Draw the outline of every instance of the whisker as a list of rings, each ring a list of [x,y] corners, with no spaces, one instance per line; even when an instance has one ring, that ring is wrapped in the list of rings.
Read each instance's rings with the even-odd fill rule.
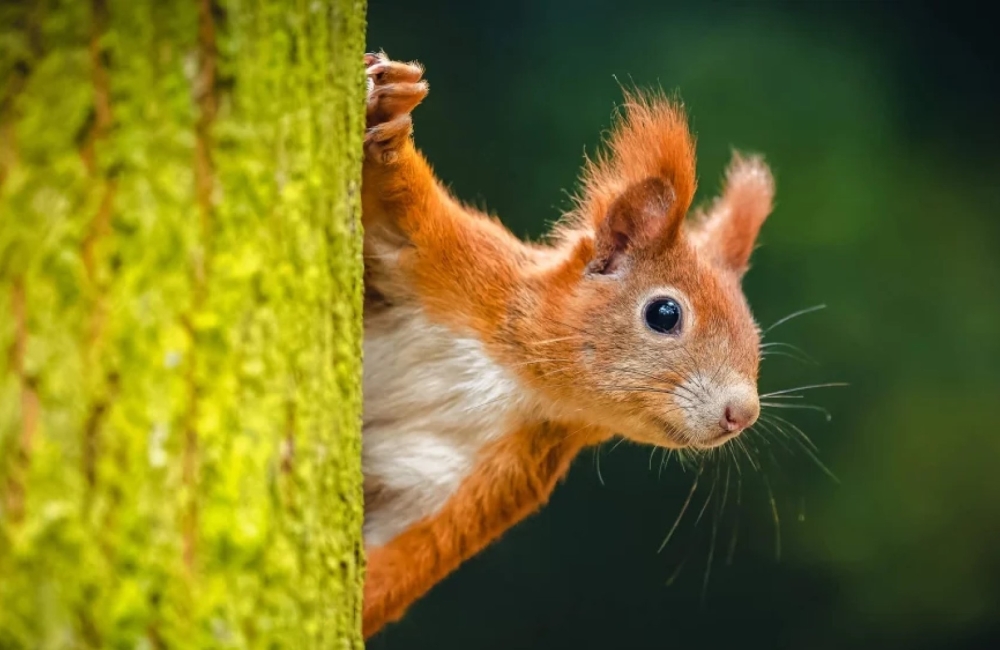
[[[566,367],[556,367],[540,374],[535,375],[536,378],[543,378],[558,374],[563,373],[569,374],[569,369]]]
[[[657,553],[662,552],[676,530],[686,511],[690,504],[698,485],[699,479],[703,468],[703,464],[699,469],[688,495],[680,511],[668,533],[658,549]]]
[[[702,381],[700,367],[698,364],[697,359],[686,347],[677,348],[683,355],[688,366],[688,370],[694,367],[695,373],[689,373],[689,378],[692,379],[699,390],[705,391],[706,389]]]
[[[736,467],[738,475],[742,473],[742,470],[735,451],[735,445],[729,444],[723,446],[723,449],[728,453],[733,465]]]
[[[733,528],[733,532],[727,553],[726,564],[727,566],[731,566],[735,552],[738,536],[740,519],[739,519],[742,496],[742,476],[739,476],[737,483],[737,495],[736,506],[737,518]]]
[[[618,441],[613,445],[609,451],[609,454],[613,452],[627,440],[624,436],[620,436]]]
[[[793,351],[799,355],[801,355],[801,359],[819,366],[817,361],[807,353],[799,347],[785,342],[768,342],[766,343],[762,343],[759,347],[762,352],[766,352],[772,354],[781,352],[773,348],[781,348]]]
[[[777,473],[781,474],[781,466],[774,454],[771,450],[767,450],[767,454],[771,461],[771,463],[775,469]]]
[[[776,561],[780,561],[781,555],[781,545],[780,522],[776,501],[767,478],[766,474],[762,474],[764,482],[768,495],[771,507],[772,515],[775,527],[775,557]]]
[[[593,333],[590,332],[577,326],[571,325],[550,317],[545,317],[545,319],[552,323],[566,328],[572,330],[576,331],[588,337],[594,337]]]
[[[766,423],[762,420],[760,424],[762,428],[759,433],[767,432],[772,434],[776,442],[782,446],[782,448],[789,452],[794,452],[784,441],[789,440],[799,444],[802,444],[779,427],[777,427],[772,423]],[[767,437],[761,437],[765,444],[769,444]]]
[[[696,400],[698,396],[693,391],[682,384],[682,383],[670,380],[665,377],[660,377],[647,373],[628,368],[620,367],[611,367],[615,371],[630,373],[648,378],[653,380],[661,382],[667,385],[672,389],[682,390],[690,396],[690,399]]]
[[[774,396],[792,393],[799,391],[816,389],[830,387],[845,387],[850,385],[845,382],[831,382],[829,383],[809,385],[786,389],[760,395],[760,399],[766,399]]]
[[[688,357],[695,369],[694,379],[696,383],[703,392],[703,393],[708,394],[709,392],[703,380],[702,372],[696,356],[689,350],[686,347],[682,349]]]
[[[725,478],[723,495],[722,500],[720,507],[720,513],[724,513],[724,510],[727,502],[729,490],[731,473],[732,465],[727,463],[726,475]]]
[[[794,353],[780,349],[766,349],[761,351],[760,357],[762,360],[774,356],[786,357],[804,364],[817,366],[821,365],[816,360],[803,352]]]
[[[776,419],[788,426],[801,437],[800,446],[810,459],[830,478],[836,483],[840,485],[840,480],[817,456],[818,449],[808,436],[795,424],[774,414],[767,414],[768,419]]]
[[[639,392],[673,395],[675,394],[670,390],[638,385],[634,386],[608,385],[599,386],[597,387],[605,390]]]
[[[790,409],[807,410],[817,411],[823,414],[828,422],[832,420],[832,414],[826,409],[819,406],[808,404],[779,404],[761,401],[760,403],[761,407]]]
[[[560,337],[537,341],[529,341],[528,344],[531,345],[544,345],[571,340],[580,339],[584,337],[581,335],[570,335],[568,336]]]
[[[725,494],[728,493],[728,473],[727,471],[726,486],[722,503],[717,510],[713,520],[711,531],[709,552],[707,557],[705,573],[703,579],[700,599],[703,608],[707,599],[707,591],[713,563],[719,520],[722,510],[725,504]]]
[[[703,607],[707,599],[707,591],[714,560],[716,543],[720,522],[724,515],[728,499],[733,464],[727,461],[722,498],[714,513],[711,532],[709,553],[707,558],[705,574],[703,578],[701,594],[701,603]],[[720,459],[728,459],[733,458],[730,448],[728,457],[725,453],[720,452]]]
[[[682,570],[690,556],[690,554],[684,556],[684,558],[679,564],[675,570],[667,580],[665,584],[668,587],[672,585],[679,576]]]
[[[800,316],[815,312],[826,308],[826,304],[821,304],[803,309],[792,313],[776,321],[766,328],[762,333],[765,334],[784,323]]]
[[[713,497],[718,480],[718,465],[716,465],[716,469],[712,484],[707,497],[695,520],[693,526],[696,527],[702,518],[707,509],[707,508]]]
[[[596,387],[610,393],[644,393],[665,394],[674,395],[669,391],[661,390],[648,387],[636,386],[627,386],[606,385]],[[686,408],[685,405],[678,404],[668,409],[657,412],[661,415],[669,414]]]
[[[566,360],[555,359],[545,358],[539,358],[512,364],[510,365],[513,367],[522,367],[530,365],[534,365],[542,363],[566,363]]]
[[[808,445],[811,450],[819,452],[819,448],[805,432],[798,426],[786,419],[774,413],[761,413],[762,422],[768,422],[782,430],[783,433],[787,433],[781,426],[782,424],[792,428],[792,431],[798,435],[801,440]]]
[[[711,385],[715,383],[717,379],[719,374],[723,369],[727,365],[723,362],[719,363],[716,369],[708,383]]]
[[[669,463],[669,461],[673,454],[672,450],[663,447],[663,453],[661,457],[660,465],[658,471],[658,480],[662,477],[662,473],[664,469]]]
[[[748,460],[751,466],[754,470],[759,471],[760,469],[756,462],[752,457],[746,445],[745,436],[742,436],[733,440],[737,445],[741,449]]]

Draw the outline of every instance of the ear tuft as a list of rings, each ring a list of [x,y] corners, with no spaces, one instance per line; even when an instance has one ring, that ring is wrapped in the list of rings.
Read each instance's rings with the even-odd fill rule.
[[[625,91],[625,101],[615,120],[614,126],[596,157],[586,159],[580,192],[575,196],[575,207],[563,220],[555,233],[565,237],[578,230],[596,232],[615,201],[631,187],[652,178],[660,178],[673,192],[672,212],[683,217],[689,209],[696,188],[695,165],[695,140],[689,128],[683,105],[677,99],[670,99],[660,92]]]
[[[692,232],[692,238],[697,247],[707,253],[715,263],[741,275],[747,270],[750,256],[761,226],[773,209],[774,181],[770,169],[761,157],[754,155],[745,157],[736,152],[733,156],[727,171],[722,195],[716,199],[708,211],[700,217],[699,222]]]
[[[616,198],[609,208],[605,216],[596,227],[593,260],[586,266],[589,274],[612,275],[617,272],[626,253],[675,236],[682,220],[675,215],[676,195],[672,187],[663,178],[651,177],[630,186]]]

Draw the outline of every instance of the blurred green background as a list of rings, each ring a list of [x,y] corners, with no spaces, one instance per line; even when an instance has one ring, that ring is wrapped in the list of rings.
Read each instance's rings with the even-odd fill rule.
[[[833,381],[851,385],[807,393],[834,417],[803,409],[778,412],[808,433],[840,483],[833,481],[801,450],[786,450],[774,435],[756,434],[760,470],[709,464],[682,522],[662,552],[657,551],[689,493],[695,474],[630,444],[583,454],[546,508],[461,568],[370,644],[371,648],[813,648],[986,648],[1000,640],[1000,182],[1000,40],[984,12],[958,2],[595,2],[552,0],[490,2],[370,0],[369,49],[424,62],[433,93],[415,115],[417,143],[460,197],[495,212],[518,234],[536,236],[567,207],[584,150],[593,153],[621,98],[618,82],[680,91],[699,139],[700,198],[713,194],[732,147],[763,152],[776,171],[778,207],[766,225],[745,288],[761,325],[820,302],[828,308],[787,322],[768,335],[808,352],[814,363],[774,355],[762,364],[762,391]],[[721,508],[727,468],[730,473],[728,496]]]

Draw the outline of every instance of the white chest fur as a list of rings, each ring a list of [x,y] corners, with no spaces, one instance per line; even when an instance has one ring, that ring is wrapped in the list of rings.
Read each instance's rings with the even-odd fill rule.
[[[419,310],[397,307],[365,320],[364,369],[363,469],[366,482],[380,486],[377,507],[366,507],[364,533],[366,545],[381,546],[416,521],[437,511],[471,471],[481,447],[510,430],[522,393],[513,377],[488,357],[476,338],[460,338],[447,328],[428,321]]]

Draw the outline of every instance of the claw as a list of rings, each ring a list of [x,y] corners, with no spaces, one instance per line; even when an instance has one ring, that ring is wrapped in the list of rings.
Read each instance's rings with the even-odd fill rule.
[[[398,148],[410,135],[412,128],[410,113],[428,94],[428,83],[421,79],[424,71],[420,64],[392,61],[382,52],[365,54],[367,94],[365,148],[368,155],[384,163],[392,162],[398,154]]]

